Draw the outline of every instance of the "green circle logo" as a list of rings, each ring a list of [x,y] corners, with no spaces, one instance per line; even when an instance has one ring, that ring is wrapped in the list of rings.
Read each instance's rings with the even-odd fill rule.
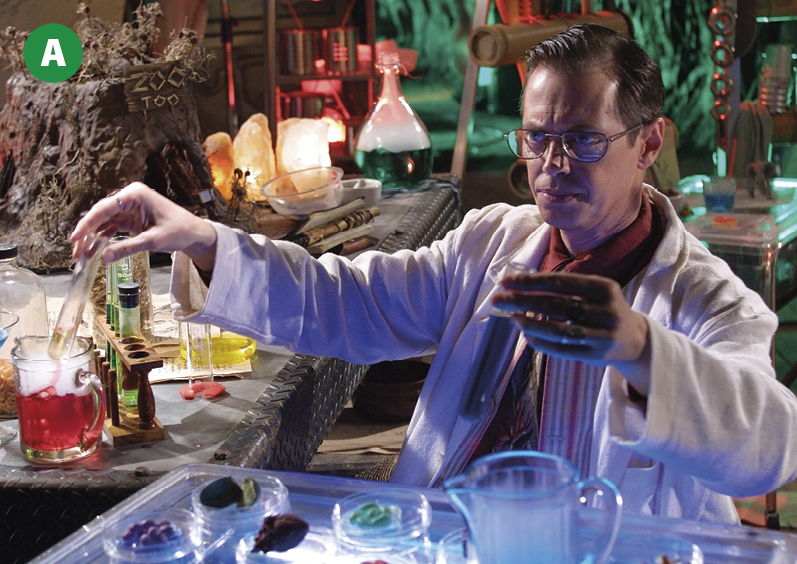
[[[60,24],[53,23],[40,26],[31,33],[24,44],[24,60],[27,68],[35,77],[45,82],[53,83],[67,80],[76,73],[82,62],[83,51],[81,42],[77,34],[68,27]]]

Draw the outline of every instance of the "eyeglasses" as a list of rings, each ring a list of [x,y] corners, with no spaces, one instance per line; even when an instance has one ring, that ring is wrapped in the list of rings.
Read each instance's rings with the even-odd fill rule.
[[[598,132],[571,131],[560,134],[547,133],[541,130],[518,128],[509,132],[504,135],[511,151],[520,159],[529,160],[540,158],[544,153],[547,147],[549,138],[561,140],[566,155],[571,159],[581,162],[594,162],[600,160],[605,154],[610,143],[645,125],[640,124],[610,137]]]

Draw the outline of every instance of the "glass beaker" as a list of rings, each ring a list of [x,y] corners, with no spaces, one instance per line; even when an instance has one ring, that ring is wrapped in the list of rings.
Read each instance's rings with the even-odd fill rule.
[[[737,185],[736,177],[731,176],[714,177],[708,182],[703,184],[703,193],[706,206],[710,211],[717,212],[729,212],[733,211]]]
[[[211,341],[212,361],[214,368],[221,368],[243,362],[251,358],[257,348],[257,344],[254,339],[228,331],[212,325],[208,325],[209,329]],[[187,338],[183,332],[180,342],[180,356],[188,361],[186,349]]]
[[[180,349],[186,351],[185,355],[189,377],[189,385],[206,382],[213,383],[213,358],[211,326],[207,324],[185,322],[180,324]]]

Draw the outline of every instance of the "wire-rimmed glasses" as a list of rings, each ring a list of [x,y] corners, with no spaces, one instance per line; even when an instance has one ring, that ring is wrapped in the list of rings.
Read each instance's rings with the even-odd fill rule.
[[[523,128],[514,129],[504,135],[510,149],[519,159],[528,160],[540,158],[547,148],[549,139],[557,139],[561,141],[565,154],[571,159],[581,162],[595,162],[599,160],[606,154],[609,144],[641,127],[646,124],[640,124],[610,137],[598,132],[576,131],[569,131],[562,134],[549,133],[542,130]]]

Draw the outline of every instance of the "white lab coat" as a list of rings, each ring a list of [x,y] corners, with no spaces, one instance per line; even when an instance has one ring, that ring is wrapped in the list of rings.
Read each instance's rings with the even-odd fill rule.
[[[297,352],[336,357],[363,364],[435,353],[392,480],[417,485],[436,485],[445,476],[462,469],[456,453],[480,435],[473,423],[456,416],[463,390],[503,267],[513,260],[536,268],[548,247],[550,227],[543,223],[536,207],[497,204],[467,213],[462,225],[428,247],[389,254],[368,251],[352,261],[328,254],[317,261],[293,244],[248,235],[217,224],[218,244],[212,284],[206,290],[186,256],[176,252],[172,283],[173,311],[177,317],[216,324],[268,344],[283,345]],[[646,413],[628,399],[624,378],[607,367],[594,417],[590,475],[611,480],[623,494],[625,511],[698,519],[739,522],[730,497],[763,494],[794,478],[797,473],[797,398],[776,380],[768,352],[778,320],[757,294],[747,288],[725,263],[712,255],[683,226],[666,197],[646,185],[645,190],[665,218],[665,235],[650,264],[623,289],[631,305],[649,319],[652,362],[651,384]],[[495,385],[494,398],[500,397],[500,386]]]

